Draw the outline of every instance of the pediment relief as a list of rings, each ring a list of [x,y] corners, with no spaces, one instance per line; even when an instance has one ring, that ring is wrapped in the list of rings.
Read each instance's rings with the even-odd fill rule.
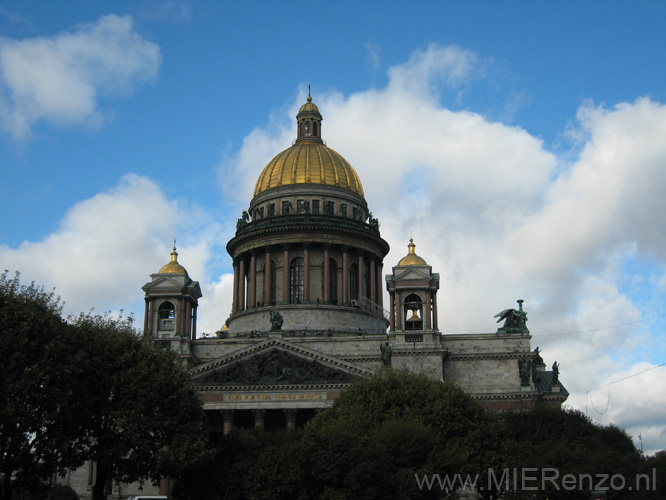
[[[219,359],[201,367],[195,368],[192,372],[193,383],[197,386],[240,386],[293,385],[313,385],[348,383],[360,376],[368,376],[373,373],[366,368],[328,356],[318,352],[277,339],[268,340]]]

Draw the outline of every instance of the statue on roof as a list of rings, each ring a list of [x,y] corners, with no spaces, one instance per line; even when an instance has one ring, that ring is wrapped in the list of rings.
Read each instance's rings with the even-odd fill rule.
[[[282,329],[283,321],[283,317],[278,310],[272,309],[270,312],[271,331],[276,331]]]
[[[498,318],[497,323],[505,319],[505,324],[497,330],[497,334],[506,334],[519,333],[528,334],[529,332],[526,326],[527,318],[527,314],[523,309],[522,305],[524,300],[520,299],[517,301],[519,305],[519,310],[511,309],[506,309],[495,315],[494,318]]]
[[[552,366],[552,377],[551,384],[559,384],[559,364],[556,360]]]
[[[380,348],[382,360],[384,366],[391,366],[392,357],[393,349],[387,340],[384,344],[380,344]]]

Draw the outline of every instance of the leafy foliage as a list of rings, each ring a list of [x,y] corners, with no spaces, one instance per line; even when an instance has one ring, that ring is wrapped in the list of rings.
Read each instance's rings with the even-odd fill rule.
[[[3,482],[0,498],[10,498],[13,478],[17,484],[37,483],[55,472],[83,463],[79,453],[86,447],[82,439],[82,425],[79,382],[84,378],[79,365],[70,361],[73,352],[75,358],[80,338],[61,318],[62,305],[58,297],[33,283],[27,286],[21,285],[18,273],[10,279],[6,271],[0,276],[0,396],[0,472]]]
[[[0,277],[0,380],[0,500],[10,499],[14,484],[33,487],[51,476],[82,465],[85,460],[97,461],[94,499],[103,499],[106,480],[133,481],[158,481],[162,475],[173,476],[205,452],[202,405],[190,382],[188,372],[175,354],[139,337],[134,330],[131,318],[84,314],[65,322],[61,317],[62,306],[58,298],[33,284],[21,286],[18,274],[10,279],[5,271]]]
[[[87,374],[88,378],[87,439],[89,446],[86,455],[97,462],[97,477],[93,490],[95,499],[104,498],[104,483],[111,479],[126,482],[151,480],[157,482],[162,474],[173,475],[204,449],[203,412],[200,400],[191,385],[187,371],[175,354],[160,347],[151,341],[139,338],[134,331],[131,318],[113,318],[107,315],[82,314],[71,322],[87,339]]]

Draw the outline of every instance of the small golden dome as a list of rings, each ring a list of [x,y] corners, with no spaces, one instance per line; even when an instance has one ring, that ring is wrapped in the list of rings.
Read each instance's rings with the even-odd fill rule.
[[[185,268],[177,262],[177,255],[175,243],[174,244],[173,250],[171,253],[171,261],[160,269],[159,274],[183,274],[188,275],[188,274]]]
[[[309,96],[307,98],[307,102],[301,106],[299,110],[299,114],[305,112],[314,112],[319,114],[320,113],[318,107],[312,102],[312,98],[313,97]]]
[[[357,173],[349,163],[337,152],[318,142],[298,142],[291,147],[283,151],[273,158],[264,169],[260,175],[255,186],[254,196],[271,188],[287,185],[304,184],[319,184],[342,187],[353,191],[361,196],[364,196],[363,188]]]
[[[427,265],[426,261],[415,253],[415,245],[412,238],[410,238],[410,242],[408,246],[409,250],[408,255],[404,257],[399,261],[397,265],[400,266],[425,265]]]

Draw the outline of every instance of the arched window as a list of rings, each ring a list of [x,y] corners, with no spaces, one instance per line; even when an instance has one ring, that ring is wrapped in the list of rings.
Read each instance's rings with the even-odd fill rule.
[[[405,299],[404,313],[405,323],[405,330],[423,330],[423,311],[421,298],[415,294],[410,294]]]
[[[303,280],[304,260],[300,257],[292,259],[290,270],[290,303],[295,304],[300,304],[303,300]]]
[[[305,134],[306,136],[310,136],[310,124],[309,122],[305,122]]]
[[[160,304],[158,308],[158,313],[159,319],[171,319],[175,318],[175,307],[172,302],[167,301]]]
[[[315,122],[313,122],[313,135],[316,136],[317,136],[317,123]]]
[[[358,300],[359,293],[358,286],[358,267],[356,263],[350,265],[349,272],[349,280],[350,296],[350,300]]]
[[[303,124],[301,121],[298,125],[298,136],[301,137],[303,136]]]

